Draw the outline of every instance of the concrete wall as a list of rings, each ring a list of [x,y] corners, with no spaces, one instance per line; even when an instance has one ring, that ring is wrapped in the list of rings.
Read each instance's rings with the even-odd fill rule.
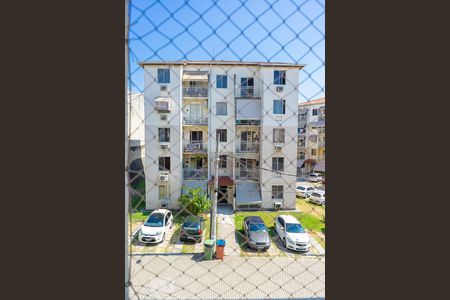
[[[158,169],[158,157],[163,156],[169,156],[171,159],[171,168],[168,182],[163,184],[170,185],[170,191],[169,208],[174,208],[178,207],[177,200],[181,194],[182,168],[181,117],[181,71],[179,67],[170,66],[170,83],[166,84],[168,92],[161,92],[160,89],[161,84],[157,84],[157,69],[147,66],[144,68],[145,104],[146,127],[145,136],[146,153],[145,162],[146,186],[146,209],[155,209],[160,207],[159,191],[158,187],[160,183],[159,178],[160,171]],[[167,113],[168,121],[161,121],[159,113],[154,108],[153,103],[154,99],[159,96],[168,96],[173,99],[171,112]],[[170,135],[169,150],[165,151],[161,150],[158,140],[158,129],[163,127],[170,128]]]

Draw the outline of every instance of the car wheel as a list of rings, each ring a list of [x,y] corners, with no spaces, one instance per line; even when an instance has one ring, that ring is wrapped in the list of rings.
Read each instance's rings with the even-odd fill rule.
[[[283,238],[283,245],[286,249],[287,247],[287,245],[286,240],[287,239]]]
[[[165,236],[166,234],[164,232],[162,239],[161,243],[162,242],[166,241],[165,240]]]

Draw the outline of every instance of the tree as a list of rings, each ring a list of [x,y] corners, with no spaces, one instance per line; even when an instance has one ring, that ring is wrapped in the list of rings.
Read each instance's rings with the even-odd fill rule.
[[[211,208],[211,203],[206,194],[201,188],[191,188],[183,185],[184,192],[178,200],[179,204],[184,208],[188,210],[191,214],[197,215],[200,213],[206,212]]]

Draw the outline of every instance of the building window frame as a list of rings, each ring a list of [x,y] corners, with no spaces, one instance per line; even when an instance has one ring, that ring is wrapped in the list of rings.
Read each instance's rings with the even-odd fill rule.
[[[286,70],[274,70],[274,84],[277,85],[286,85]]]
[[[286,111],[286,100],[284,99],[274,99],[273,102],[273,114],[280,115],[284,115]]]
[[[170,82],[170,69],[168,68],[158,68],[157,71],[157,82],[160,84],[169,84]]]

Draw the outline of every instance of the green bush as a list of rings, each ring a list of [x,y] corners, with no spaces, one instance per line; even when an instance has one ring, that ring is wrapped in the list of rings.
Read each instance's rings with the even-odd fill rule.
[[[185,186],[183,186],[184,192],[178,200],[179,204],[186,209],[191,213],[195,215],[206,212],[210,209],[211,203],[206,194],[201,188],[192,188]]]

